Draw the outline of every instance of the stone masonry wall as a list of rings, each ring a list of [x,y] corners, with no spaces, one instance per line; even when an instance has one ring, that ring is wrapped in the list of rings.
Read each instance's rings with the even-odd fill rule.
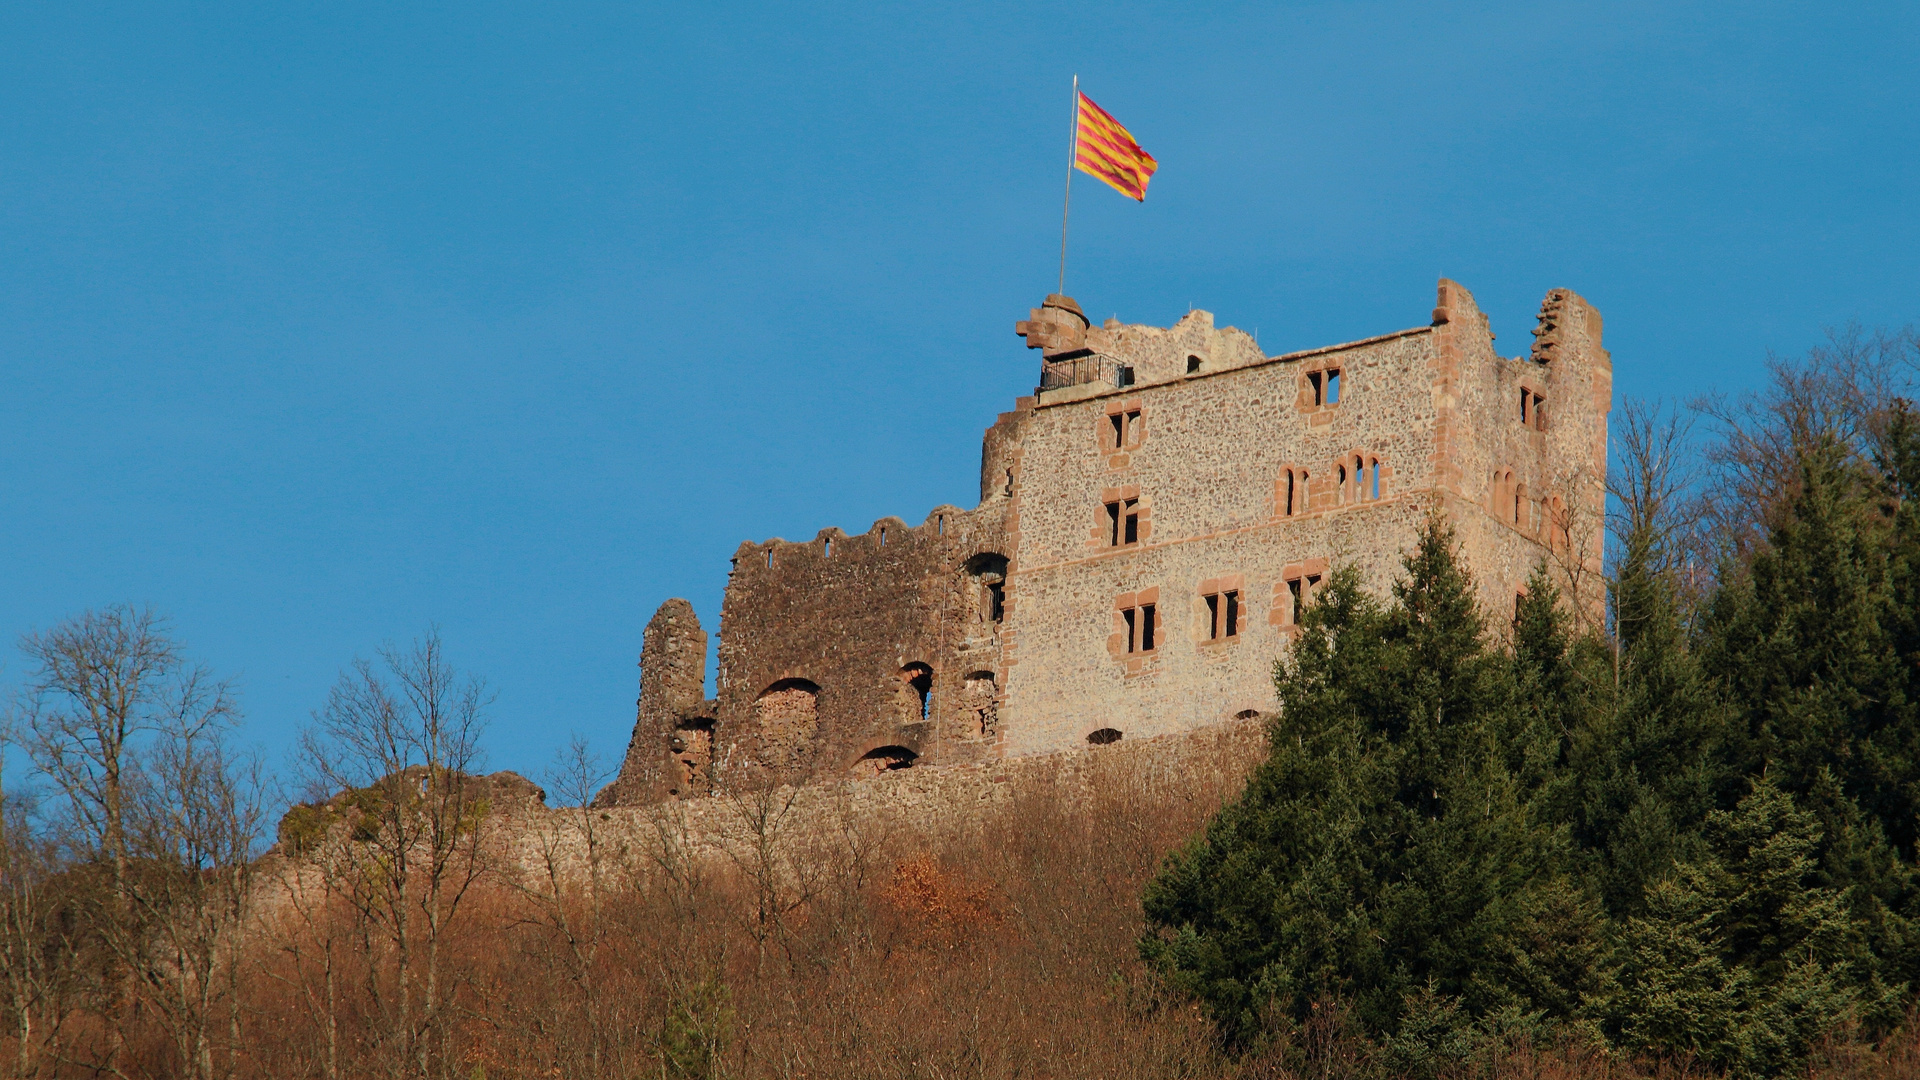
[[[745,544],[737,551],[722,611],[716,741],[717,769],[841,776],[855,769],[871,773],[912,765],[950,764],[987,758],[999,739],[994,705],[1000,674],[995,592],[1003,590],[1010,549],[1006,534],[1012,501],[1000,493],[972,511],[940,506],[918,527],[888,517],[858,536],[827,529],[810,542]],[[811,694],[815,724],[796,737],[791,719],[796,693]]]

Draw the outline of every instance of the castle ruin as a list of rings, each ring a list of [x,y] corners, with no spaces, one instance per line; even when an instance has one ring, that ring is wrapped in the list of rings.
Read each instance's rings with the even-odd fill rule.
[[[1052,295],[1015,328],[1042,356],[1040,385],[984,433],[979,505],[937,507],[918,526],[890,516],[855,536],[831,527],[807,542],[743,543],[735,553],[721,613],[716,698],[704,698],[707,635],[686,600],[667,600],[645,628],[637,724],[620,774],[596,802],[613,806],[704,795],[737,780],[868,777],[903,768],[988,762],[1184,732],[1273,709],[1272,664],[1295,632],[1302,606],[1336,565],[1356,565],[1368,589],[1385,594],[1430,512],[1451,523],[1489,613],[1511,612],[1536,566],[1547,565],[1578,615],[1598,619],[1611,369],[1597,309],[1567,289],[1546,294],[1528,355],[1504,359],[1469,291],[1443,278],[1429,324],[1345,344],[1267,357],[1250,336],[1197,309],[1168,329],[1109,321],[1094,328],[1071,297]]]

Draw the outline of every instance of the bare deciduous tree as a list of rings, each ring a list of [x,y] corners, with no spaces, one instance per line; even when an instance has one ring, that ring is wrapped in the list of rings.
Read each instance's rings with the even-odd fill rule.
[[[22,793],[5,790],[6,750],[18,734],[8,728],[0,728],[0,980],[4,980],[7,1011],[14,1040],[13,1075],[24,1078],[40,1075],[42,1061],[61,1057],[60,1037],[73,1006],[73,937],[62,924],[51,885],[60,862],[51,838],[35,826],[31,801]]]
[[[1769,380],[1762,390],[1733,398],[1711,397],[1695,401],[1692,406],[1715,422],[1720,439],[1704,448],[1705,462],[1712,470],[1703,508],[1711,531],[1737,556],[1749,553],[1779,521],[1799,488],[1799,461],[1820,441],[1832,441],[1863,462],[1879,450],[1894,399],[1911,394],[1920,371],[1920,329],[1867,332],[1855,324],[1828,332],[1826,343],[1811,349],[1804,361],[1769,357]]]
[[[112,963],[104,1002],[110,1040],[96,1068],[115,1069],[131,1013],[140,1004],[168,1035],[183,1073],[208,1079],[214,1072],[213,1015],[224,1001],[229,1014],[229,1069],[238,1025],[232,935],[240,914],[260,816],[250,788],[233,774],[221,737],[238,715],[228,684],[186,659],[164,620],[149,609],[122,605],[86,613],[21,642],[33,668],[19,701],[29,751],[40,773],[52,782],[66,814],[66,845],[77,864],[106,867],[108,878],[104,893],[76,892],[74,906]]]
[[[486,806],[473,776],[489,695],[479,678],[461,675],[447,662],[437,630],[431,630],[406,649],[382,648],[379,667],[360,659],[339,679],[303,743],[310,766],[329,788],[347,792],[342,809],[352,842],[327,848],[336,858],[323,869],[388,954],[386,964],[370,963],[367,993],[383,1023],[372,1034],[379,1063],[391,1075],[435,1076],[451,1069],[445,960],[448,926],[484,868],[482,835]]]

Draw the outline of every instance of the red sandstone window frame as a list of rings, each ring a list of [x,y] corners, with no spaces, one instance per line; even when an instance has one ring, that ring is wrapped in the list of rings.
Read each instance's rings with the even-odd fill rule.
[[[1139,670],[1137,662],[1152,658],[1158,653],[1165,637],[1165,627],[1158,616],[1159,586],[1116,596],[1113,608],[1113,628],[1108,641],[1109,652],[1118,660],[1127,662],[1129,674]]]
[[[1289,636],[1297,631],[1305,609],[1326,581],[1331,571],[1329,561],[1323,557],[1286,566],[1274,587],[1268,622]]]
[[[1225,589],[1202,594],[1207,616],[1207,642],[1215,642],[1237,640],[1243,622],[1239,589]]]
[[[1336,408],[1345,400],[1346,390],[1342,376],[1344,370],[1338,365],[1330,365],[1303,372],[1299,406],[1304,411],[1312,411],[1324,408]]]
[[[1276,482],[1275,499],[1276,517],[1292,517],[1305,514],[1310,510],[1309,489],[1310,472],[1304,469],[1289,465],[1283,469]]]
[[[1520,389],[1520,402],[1519,419],[1522,427],[1545,432],[1547,428],[1546,403],[1548,398],[1530,386],[1522,385]]]
[[[1106,453],[1122,453],[1140,448],[1144,441],[1144,407],[1138,400],[1111,405],[1104,414],[1100,423],[1100,449]]]

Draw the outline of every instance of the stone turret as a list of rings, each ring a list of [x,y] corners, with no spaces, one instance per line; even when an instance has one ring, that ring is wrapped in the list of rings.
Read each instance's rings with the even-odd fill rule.
[[[1073,298],[1052,293],[1044,299],[1042,307],[1030,310],[1030,319],[1016,323],[1016,334],[1026,339],[1028,347],[1042,349],[1044,361],[1066,359],[1088,353],[1087,335],[1091,323]]]

